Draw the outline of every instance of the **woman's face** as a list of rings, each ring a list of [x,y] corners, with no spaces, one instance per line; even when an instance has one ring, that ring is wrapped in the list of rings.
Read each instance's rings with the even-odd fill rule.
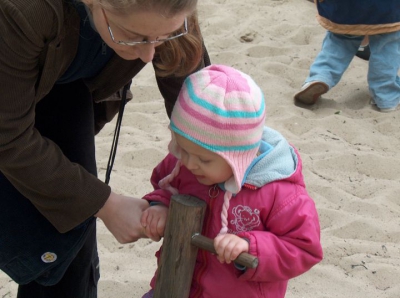
[[[91,9],[94,23],[97,30],[104,42],[118,54],[123,59],[128,60],[141,59],[144,63],[152,62],[156,47],[162,43],[146,44],[142,44],[130,46],[117,44],[115,41],[140,41],[147,40],[149,41],[166,38],[172,33],[183,27],[185,19],[189,14],[185,11],[172,16],[164,16],[158,12],[134,12],[127,15],[122,15],[112,11],[104,9],[97,1],[86,0],[84,1]],[[113,41],[109,30],[109,26],[114,37]]]

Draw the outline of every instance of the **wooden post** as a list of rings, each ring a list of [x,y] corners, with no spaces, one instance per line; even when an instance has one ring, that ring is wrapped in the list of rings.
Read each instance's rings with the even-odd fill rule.
[[[191,244],[190,240],[193,234],[201,233],[206,207],[206,203],[194,197],[187,195],[173,195],[170,204],[168,218],[164,235],[163,248],[157,274],[157,278],[154,295],[154,298],[173,298],[175,297],[184,298],[188,297],[198,250],[197,246]]]
[[[163,247],[160,261],[157,272],[157,278],[154,293],[154,298],[188,298],[198,250],[198,247],[216,254],[212,239],[200,235],[202,230],[204,217],[206,209],[206,203],[198,198],[187,195],[173,195],[170,203],[168,217],[164,234]],[[247,253],[241,253],[235,262],[249,268],[256,268],[258,264],[258,258]]]

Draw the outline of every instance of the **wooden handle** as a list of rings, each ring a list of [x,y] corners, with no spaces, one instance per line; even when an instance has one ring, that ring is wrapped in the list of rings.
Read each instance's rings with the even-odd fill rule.
[[[191,243],[194,245],[200,248],[208,251],[212,253],[217,254],[214,247],[213,240],[199,234],[195,234],[192,236]],[[256,268],[258,265],[258,258],[250,254],[244,252],[239,255],[234,261],[236,263],[249,268]]]

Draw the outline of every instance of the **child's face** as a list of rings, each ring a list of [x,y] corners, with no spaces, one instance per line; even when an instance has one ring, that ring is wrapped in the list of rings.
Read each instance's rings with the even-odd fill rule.
[[[185,167],[191,171],[195,176],[199,183],[206,185],[211,185],[227,181],[233,174],[231,167],[222,157],[215,153],[204,148],[177,134],[175,134],[176,141],[181,150],[181,161]]]

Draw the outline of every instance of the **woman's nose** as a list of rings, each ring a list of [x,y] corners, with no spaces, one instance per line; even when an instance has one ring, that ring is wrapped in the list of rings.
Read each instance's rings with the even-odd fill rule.
[[[139,57],[143,62],[148,63],[152,61],[154,57],[155,52],[155,48],[157,45],[158,44],[154,44],[148,43],[149,44],[145,44],[139,45]]]

